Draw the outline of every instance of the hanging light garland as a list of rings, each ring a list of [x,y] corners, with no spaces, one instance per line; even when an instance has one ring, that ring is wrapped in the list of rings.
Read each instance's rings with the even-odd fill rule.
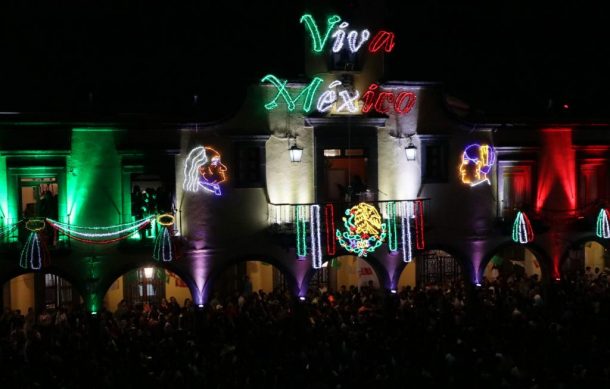
[[[48,251],[43,234],[43,232],[46,226],[44,219],[31,219],[26,221],[25,227],[30,233],[25,244],[21,250],[19,263],[20,267],[27,269],[38,270],[47,265],[50,257]]]
[[[386,204],[386,211],[388,223],[388,244],[390,252],[396,252],[398,249],[397,228],[396,217],[396,202],[390,202]]]
[[[47,218],[46,221],[56,230],[75,240],[91,244],[107,244],[119,241],[127,238],[133,234],[149,226],[155,216],[151,216],[134,222],[105,227],[90,227],[74,226]]]
[[[328,255],[334,256],[336,252],[336,243],[334,237],[335,226],[334,221],[334,205],[329,203],[325,207],[325,216],[326,238],[326,246]]]
[[[600,238],[606,239],[610,239],[610,225],[609,221],[610,217],[610,212],[607,208],[602,208],[599,213],[597,218],[596,235]]]
[[[402,246],[403,262],[408,263],[412,261],[412,244],[410,219],[413,212],[413,202],[400,202],[401,210],[401,240]]]
[[[316,204],[310,205],[310,228],[311,242],[312,260],[312,264],[313,268],[318,269],[322,268],[322,252],[321,245],[320,222],[320,206]]]
[[[305,207],[298,204],[295,208],[296,234],[296,246],[297,256],[301,259],[307,255],[306,236]]]
[[[153,252],[153,258],[158,261],[169,262],[177,258],[177,254],[175,242],[173,240],[173,228],[175,221],[173,214],[165,213],[157,216],[156,220],[162,231],[156,235]]]
[[[519,211],[516,216],[513,224],[512,237],[513,241],[517,243],[525,244],[534,241],[534,233],[530,222],[527,216],[523,212]]]

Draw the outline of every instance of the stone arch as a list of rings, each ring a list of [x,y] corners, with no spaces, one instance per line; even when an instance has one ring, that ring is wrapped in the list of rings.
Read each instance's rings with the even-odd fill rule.
[[[72,289],[72,293],[77,293],[76,297],[81,299],[81,302],[86,303],[86,285],[81,280],[66,272],[60,267],[51,265],[38,270],[26,269],[16,267],[5,273],[0,279],[0,298],[3,298],[4,286],[12,280],[18,277],[29,274],[36,275],[45,275],[50,274],[62,279],[70,284],[70,288]],[[34,304],[33,308],[36,310],[38,305],[37,300],[39,296],[35,288],[32,296]],[[4,303],[0,300],[0,306]],[[72,298],[74,303],[74,294]]]
[[[479,266],[477,275],[479,281],[482,281],[486,267],[495,255],[505,249],[514,246],[523,246],[532,253],[540,266],[541,274],[541,282],[546,283],[550,282],[553,272],[553,264],[551,259],[542,247],[534,243],[520,244],[511,240],[507,240],[497,245],[491,250],[489,250],[483,258]]]
[[[381,287],[389,290],[391,287],[391,280],[386,269],[380,261],[375,256],[371,255],[364,257],[360,257],[350,254],[346,254],[344,255],[337,255],[325,258],[322,263],[329,263],[334,259],[346,256],[352,256],[363,260],[372,267],[373,270],[379,281]],[[304,297],[307,293],[310,282],[316,273],[321,270],[310,267],[305,276],[299,289],[299,297]]]
[[[255,261],[266,263],[276,268],[285,278],[288,288],[294,292],[298,291],[297,283],[294,275],[290,268],[281,261],[272,256],[261,254],[254,254],[252,255],[242,255],[238,257],[234,257],[213,268],[209,274],[202,290],[202,301],[205,305],[209,299],[211,291],[224,272],[230,268],[239,264]]]
[[[415,266],[419,257],[421,261],[422,254],[428,251],[442,251],[448,254],[455,259],[456,263],[460,266],[462,277],[467,284],[472,283],[471,278],[474,273],[472,262],[465,259],[467,258],[461,250],[453,246],[445,244],[432,244],[426,246],[425,250],[423,250],[414,255],[414,259],[411,263],[400,262],[392,278],[392,286],[394,290],[398,287],[399,281],[401,276],[408,266]]]
[[[131,271],[144,267],[162,268],[178,275],[182,281],[186,283],[193,298],[196,302],[200,293],[195,281],[189,273],[174,261],[168,262],[149,260],[146,261],[139,261],[126,263],[123,265],[113,269],[110,273],[106,274],[97,289],[100,297],[103,300],[112,284],[119,278]]]

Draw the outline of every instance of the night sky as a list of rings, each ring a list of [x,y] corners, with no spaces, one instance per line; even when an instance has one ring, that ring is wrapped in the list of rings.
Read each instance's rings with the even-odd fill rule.
[[[145,112],[175,114],[201,112],[206,117],[222,117],[240,104],[248,84],[256,83],[267,73],[294,79],[303,74],[304,53],[310,47],[298,18],[307,10],[321,19],[326,11],[334,11],[347,19],[362,6],[357,0],[205,1],[152,2],[148,1],[86,1],[80,0],[35,2],[15,0],[0,4],[0,111],[41,112],[100,112],[104,113]],[[609,90],[610,46],[607,41],[610,15],[582,1],[570,3],[529,1],[386,1],[378,10],[385,20],[383,27],[397,34],[395,51],[386,57],[386,80],[442,81],[447,93],[460,98],[485,114],[539,117],[565,110],[575,117],[608,117],[610,110]],[[199,96],[199,105],[193,105],[194,94]]]

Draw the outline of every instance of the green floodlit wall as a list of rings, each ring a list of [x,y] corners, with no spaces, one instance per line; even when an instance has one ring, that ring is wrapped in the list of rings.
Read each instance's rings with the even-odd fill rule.
[[[6,157],[2,156],[0,159],[0,214],[2,225],[9,223],[12,216],[9,211],[8,202],[8,179],[7,172]]]
[[[70,224],[84,226],[107,226],[121,223],[123,218],[122,211],[123,207],[121,192],[122,187],[121,172],[121,160],[116,148],[114,140],[114,129],[97,129],[77,128],[72,131],[71,153],[67,161],[68,172],[67,177],[67,214]]]

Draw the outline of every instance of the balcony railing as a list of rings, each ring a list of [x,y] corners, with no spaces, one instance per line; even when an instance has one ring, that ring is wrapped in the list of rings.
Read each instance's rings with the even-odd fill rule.
[[[323,210],[328,205],[332,206],[335,221],[341,220],[344,215],[345,210],[349,209],[360,202],[359,201],[343,202],[335,202],[313,203],[286,203],[282,204],[268,203],[268,222],[269,226],[287,232],[294,232],[295,228],[296,220],[308,222],[311,220],[311,205],[319,205]],[[429,208],[430,198],[421,198],[423,199],[401,200],[367,201],[364,202],[375,206],[379,211],[384,220],[389,219],[392,213],[397,217],[401,217],[408,213],[414,219],[417,212],[421,212],[421,218],[424,223],[428,223],[430,213]],[[389,207],[395,206],[395,211]]]

